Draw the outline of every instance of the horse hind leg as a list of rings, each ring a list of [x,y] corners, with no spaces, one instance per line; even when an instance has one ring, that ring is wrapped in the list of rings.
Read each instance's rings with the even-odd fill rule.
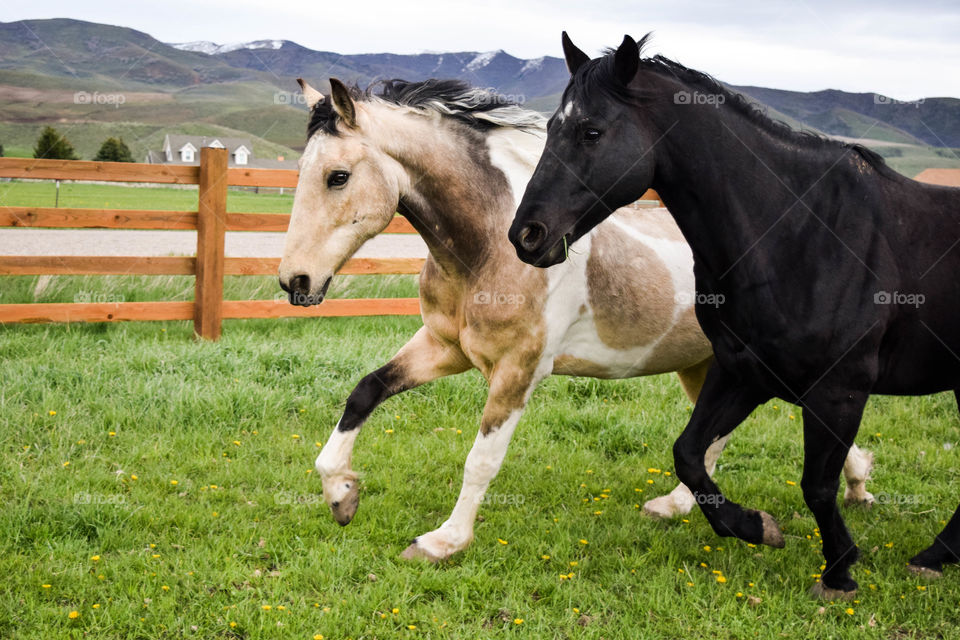
[[[912,558],[909,562],[908,567],[911,572],[928,577],[937,578],[942,575],[943,565],[960,563],[960,507],[958,507],[951,519],[944,528],[936,537],[932,545]],[[954,392],[960,410],[960,388]]]
[[[937,578],[941,576],[944,564],[955,564],[960,563],[960,505],[958,507],[951,519],[944,528],[936,537],[932,545],[912,558],[909,562],[908,567],[911,572],[928,577]]]

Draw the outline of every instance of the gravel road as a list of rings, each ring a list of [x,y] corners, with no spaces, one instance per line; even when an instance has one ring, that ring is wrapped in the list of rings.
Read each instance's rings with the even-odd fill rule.
[[[0,234],[0,255],[40,256],[45,255],[89,256],[145,256],[196,255],[196,234],[192,231],[105,230],[15,229],[1,229]],[[225,253],[227,257],[282,257],[285,234],[261,232],[226,232]],[[427,248],[421,238],[414,234],[382,234],[365,243],[355,256],[364,258],[427,257]]]

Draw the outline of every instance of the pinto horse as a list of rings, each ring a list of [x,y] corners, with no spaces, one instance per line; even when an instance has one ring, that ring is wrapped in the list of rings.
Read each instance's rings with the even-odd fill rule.
[[[327,501],[342,526],[353,519],[359,500],[357,476],[351,468],[351,452],[360,427],[377,405],[392,395],[444,376],[478,368],[490,385],[477,439],[466,461],[462,491],[451,516],[438,529],[418,537],[403,555],[439,560],[465,548],[472,541],[474,520],[486,489],[498,471],[515,427],[536,384],[550,373],[618,378],[676,371],[691,401],[695,401],[711,358],[710,346],[696,323],[692,305],[693,287],[692,257],[671,217],[664,209],[630,208],[619,211],[590,234],[591,249],[574,254],[567,263],[545,271],[525,265],[502,239],[543,148],[545,119],[494,94],[456,81],[386,82],[379,93],[349,89],[333,78],[329,97],[302,83],[312,113],[279,280],[295,305],[320,304],[333,275],[366,240],[381,232],[400,210],[428,244],[429,255],[420,276],[420,303],[424,325],[386,365],[363,378],[349,396],[345,411],[316,461]],[[681,484],[672,493],[646,503],[646,512],[665,517],[689,512],[694,496]],[[848,469],[850,501],[871,501],[863,483],[873,461],[870,455],[854,450]],[[725,442],[720,440],[707,455],[711,470]]]
[[[784,539],[773,517],[726,500],[704,468],[704,453],[714,440],[725,437],[760,404],[775,396],[802,406],[804,447],[803,495],[821,530],[826,567],[813,592],[826,597],[851,596],[857,587],[848,570],[859,554],[836,505],[839,476],[870,394],[920,395],[959,389],[960,376],[960,190],[921,184],[897,174],[876,154],[863,147],[797,132],[764,116],[744,98],[705,75],[662,57],[641,58],[642,45],[627,36],[618,49],[592,61],[563,34],[563,47],[571,77],[559,109],[549,122],[546,149],[526,190],[509,235],[520,259],[544,268],[564,261],[566,246],[585,236],[611,213],[649,188],[657,190],[693,250],[697,296],[696,314],[716,356],[690,421],[673,448],[677,475],[692,491],[716,534],[781,547]],[[945,563],[960,561],[960,508],[930,546],[909,561],[913,572],[937,576]]]

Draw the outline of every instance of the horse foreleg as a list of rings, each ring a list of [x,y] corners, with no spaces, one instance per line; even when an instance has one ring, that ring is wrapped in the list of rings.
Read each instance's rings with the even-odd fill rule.
[[[858,559],[858,551],[845,525],[837,505],[837,496],[840,474],[850,446],[857,433],[868,393],[838,389],[824,385],[822,390],[811,393],[804,401],[803,417],[804,435],[804,465],[801,485],[805,502],[813,513],[820,531],[826,563],[819,583],[814,585],[814,594],[827,599],[850,597],[856,592],[857,584],[849,575],[849,567]]]
[[[377,406],[391,396],[444,376],[456,374],[469,369],[471,365],[458,347],[436,340],[426,327],[422,327],[398,352],[387,364],[364,377],[349,395],[344,413],[317,458],[315,466],[322,480],[324,497],[338,523],[344,526],[351,521],[358,507],[359,491],[356,473],[350,468],[353,446],[361,426]]]
[[[771,397],[766,392],[743,383],[714,364],[709,370],[700,396],[687,426],[674,445],[674,458],[677,475],[692,491],[696,502],[716,533],[721,536],[733,536],[755,543],[783,546],[783,536],[773,518],[766,513],[745,509],[725,497],[707,471],[705,464],[705,454],[709,446],[732,431],[760,404]]]
[[[843,472],[846,483],[844,499],[847,506],[860,504],[870,507],[875,501],[874,496],[866,490],[865,484],[873,467],[874,459],[873,453],[852,445],[844,465]],[[696,503],[693,493],[683,484],[679,483],[669,494],[652,499],[645,503],[643,509],[646,515],[659,518],[671,518],[689,513]],[[701,364],[676,372],[683,389],[692,403],[696,403],[705,378],[706,371],[712,361],[712,357]],[[717,440],[707,449],[704,461],[708,474],[713,475],[717,461],[729,438],[728,435]]]
[[[478,510],[490,483],[498,473],[515,429],[530,395],[538,382],[549,373],[551,367],[542,362],[534,372],[523,367],[499,362],[490,380],[490,390],[484,410],[481,426],[465,464],[463,482],[457,502],[449,518],[437,529],[416,538],[401,555],[404,559],[423,558],[436,562],[466,548],[472,542],[474,525]]]

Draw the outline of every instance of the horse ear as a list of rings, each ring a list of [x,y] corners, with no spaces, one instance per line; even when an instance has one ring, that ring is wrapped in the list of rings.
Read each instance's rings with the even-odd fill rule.
[[[572,42],[566,31],[562,31],[562,46],[568,71],[573,75],[584,63],[588,62],[590,58]]]
[[[297,81],[300,86],[308,108],[312,110],[315,105],[324,102],[325,99],[321,92],[320,92],[311,86],[302,78],[297,78]]]
[[[354,102],[350,95],[349,90],[340,80],[330,77],[331,93],[331,99],[334,110],[349,128],[356,128],[356,110]]]
[[[630,35],[625,35],[623,41],[616,51],[614,59],[614,71],[618,80],[625,86],[635,77],[639,64],[639,48],[635,40]]]

